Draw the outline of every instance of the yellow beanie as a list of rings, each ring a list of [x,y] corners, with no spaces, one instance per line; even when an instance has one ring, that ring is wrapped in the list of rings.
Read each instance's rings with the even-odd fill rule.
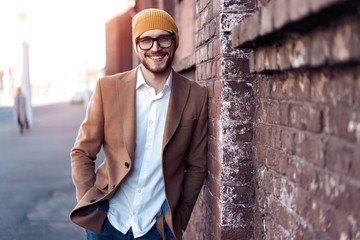
[[[171,15],[164,11],[160,9],[149,8],[151,9],[146,9],[141,11],[134,16],[132,20],[132,38],[134,46],[136,46],[135,39],[145,32],[149,30],[159,29],[167,31],[175,34],[176,38],[175,43],[175,49],[177,49],[179,42],[178,29],[174,20]]]

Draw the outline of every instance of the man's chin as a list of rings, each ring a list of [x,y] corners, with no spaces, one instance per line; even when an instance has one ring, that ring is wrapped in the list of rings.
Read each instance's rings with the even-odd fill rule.
[[[166,71],[170,66],[165,65],[167,64],[159,66],[154,66],[144,63],[143,62],[144,67],[151,72],[156,73],[162,73],[166,72]]]

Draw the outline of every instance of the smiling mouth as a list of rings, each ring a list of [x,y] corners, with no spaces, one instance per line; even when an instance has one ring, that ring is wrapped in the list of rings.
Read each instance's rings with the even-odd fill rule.
[[[163,60],[164,59],[166,55],[152,55],[148,56],[150,59],[156,62],[159,62]]]

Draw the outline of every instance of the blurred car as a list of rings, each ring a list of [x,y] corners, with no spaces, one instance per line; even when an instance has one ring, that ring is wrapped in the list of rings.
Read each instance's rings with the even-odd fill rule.
[[[72,104],[83,104],[89,100],[92,94],[92,91],[88,90],[89,91],[79,91],[75,92],[75,93],[71,99],[70,102]]]

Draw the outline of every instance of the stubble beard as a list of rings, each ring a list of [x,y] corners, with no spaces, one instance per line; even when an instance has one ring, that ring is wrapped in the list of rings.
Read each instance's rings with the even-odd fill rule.
[[[168,59],[167,60],[163,66],[151,66],[151,64],[148,64],[146,60],[142,58],[141,57],[141,62],[144,67],[151,72],[156,74],[160,74],[163,73],[172,66],[173,58],[174,60],[174,55],[168,55]],[[150,59],[149,61],[151,61]]]

